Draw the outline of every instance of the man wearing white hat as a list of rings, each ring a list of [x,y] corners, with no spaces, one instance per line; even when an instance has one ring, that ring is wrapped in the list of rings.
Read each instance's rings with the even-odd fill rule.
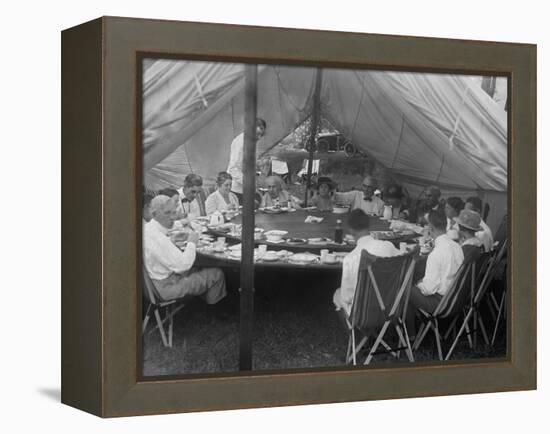
[[[467,261],[471,256],[476,255],[483,249],[483,243],[476,235],[476,233],[482,230],[480,223],[481,223],[481,218],[479,214],[472,210],[467,210],[465,209],[460,212],[459,216],[452,218],[457,223],[459,231],[459,242],[461,245],[463,250],[465,261]]]

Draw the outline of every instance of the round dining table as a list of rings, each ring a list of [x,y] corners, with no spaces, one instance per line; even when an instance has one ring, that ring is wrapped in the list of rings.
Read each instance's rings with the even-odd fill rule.
[[[265,212],[258,210],[255,215],[255,227],[260,229],[255,240],[256,247],[264,243],[270,251],[287,252],[276,260],[266,261],[256,250],[254,263],[256,268],[265,269],[282,268],[289,269],[307,269],[340,271],[342,267],[343,256],[355,247],[355,241],[349,238],[340,244],[334,242],[335,231],[337,220],[341,220],[344,236],[349,233],[346,223],[347,214],[336,214],[331,212],[307,209],[279,212]],[[197,249],[197,264],[203,266],[229,268],[240,267],[241,260],[231,255],[230,246],[223,251],[214,251],[211,247]],[[411,243],[419,235],[411,233],[395,232],[389,230],[390,223],[376,216],[370,216],[370,228],[373,235],[380,239],[391,241],[398,247],[400,243],[405,242]],[[216,237],[224,237],[228,243],[234,245],[241,242],[240,232],[234,230],[241,225],[241,216],[236,216],[228,224],[212,227],[207,226],[207,234]],[[280,230],[288,232],[281,241],[276,242],[268,241],[263,234],[271,230]],[[321,262],[319,254],[322,249],[326,249],[336,255],[336,261],[330,264]],[[308,262],[293,261],[293,253],[305,253],[317,257]],[[321,219],[322,221],[306,222],[307,217]]]
[[[255,214],[255,227],[261,229],[264,233],[271,230],[279,230],[288,232],[281,240],[276,242],[268,241],[264,236],[260,236],[255,239],[255,245],[264,244],[271,248],[288,250],[292,252],[300,252],[307,251],[318,252],[322,249],[329,249],[336,252],[351,251],[355,246],[355,241],[351,240],[349,236],[340,244],[336,243],[334,239],[337,220],[342,220],[343,233],[344,237],[350,233],[346,223],[347,214],[338,214],[328,211],[320,211],[304,209],[282,212],[265,212],[258,210]],[[370,231],[376,238],[390,241],[398,247],[401,242],[412,242],[420,235],[410,232],[399,232],[389,231],[390,223],[376,216],[369,216]],[[217,237],[225,237],[230,241],[241,241],[239,233],[231,233],[230,225],[222,226],[223,229],[216,227],[208,227],[208,232]],[[231,223],[237,226],[241,224],[241,215],[232,218]],[[308,217],[315,219],[322,219],[321,221],[307,222]]]

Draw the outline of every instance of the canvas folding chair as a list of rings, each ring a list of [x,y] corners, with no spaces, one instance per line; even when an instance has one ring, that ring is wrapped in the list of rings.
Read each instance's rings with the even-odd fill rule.
[[[472,293],[472,286],[475,278],[474,265],[479,257],[473,256],[464,262],[459,269],[451,286],[445,295],[441,299],[433,313],[426,312],[423,308],[417,310],[423,317],[423,322],[420,328],[416,339],[414,343],[413,350],[417,351],[429,331],[433,328],[439,358],[442,362],[443,358],[442,343],[442,336],[440,332],[440,320],[455,320],[455,317],[462,313],[464,307]],[[464,326],[469,334],[470,332],[467,321]]]
[[[477,330],[481,329],[486,345],[489,343],[487,333],[480,311],[480,304],[486,289],[492,278],[494,255],[491,251],[482,254],[473,262],[471,275],[469,304],[466,305],[463,321],[447,354],[444,360],[448,360],[452,354],[461,336],[465,333],[471,348],[475,348],[477,341]],[[460,316],[458,314],[454,319],[445,337],[447,338]],[[471,331],[468,324],[471,318],[473,321]],[[473,344],[471,337],[472,333],[474,337]]]
[[[404,325],[405,313],[404,306],[410,290],[415,264],[420,250],[416,249],[406,254],[394,257],[386,258],[375,257],[363,251],[361,255],[357,285],[350,314],[346,319],[349,335],[346,361],[355,365],[357,361],[357,355],[371,336],[376,338],[364,362],[365,365],[369,364],[374,355],[381,353],[389,353],[398,358],[401,350],[405,350],[410,362],[415,362],[409,338]],[[396,332],[398,339],[398,345],[392,348],[384,339],[391,325]],[[363,333],[362,340],[356,345],[356,333]],[[381,344],[386,350],[377,351]]]
[[[165,347],[172,347],[173,341],[173,317],[184,307],[183,298],[175,300],[163,301],[153,283],[144,265],[143,268],[143,276],[144,288],[143,295],[147,303],[147,307],[145,313],[142,326],[142,333],[145,334],[151,315],[155,316],[156,324],[148,333],[159,330],[162,342]],[[164,323],[168,323],[167,331],[165,331]]]
[[[495,291],[491,291],[486,287],[487,293],[484,295],[489,307],[496,310],[496,315],[493,333],[491,340],[491,345],[494,345],[498,329],[501,321],[504,317],[506,312],[506,285],[504,285],[502,292],[500,295],[500,300],[497,301]],[[493,274],[491,279],[493,281],[498,272],[499,267],[503,264],[507,254],[507,239],[504,239],[501,245],[496,249],[496,253],[494,259]],[[487,284],[488,287],[490,281]]]

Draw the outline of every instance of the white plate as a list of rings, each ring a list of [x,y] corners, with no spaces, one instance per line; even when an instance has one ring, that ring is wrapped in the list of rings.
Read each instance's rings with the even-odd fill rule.
[[[279,259],[279,258],[276,254],[274,255],[264,255],[262,258],[263,261],[272,262],[278,261]]]
[[[297,253],[299,254],[290,255],[289,260],[293,262],[304,263],[312,263],[316,261],[318,259],[317,256],[310,254],[305,254]]]

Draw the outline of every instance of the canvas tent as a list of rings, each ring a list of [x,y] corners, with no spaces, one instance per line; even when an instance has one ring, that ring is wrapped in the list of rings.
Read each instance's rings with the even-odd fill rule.
[[[507,116],[505,111],[480,88],[479,82],[469,76],[404,72],[323,68],[320,101],[320,113],[357,146],[387,169],[414,194],[431,184],[439,185],[445,194],[479,195],[492,206],[492,221],[506,213],[507,168]],[[144,181],[147,187],[180,186],[184,176],[189,172],[199,173],[208,181],[227,166],[231,141],[243,130],[244,65],[227,63],[153,59],[144,62],[143,91],[143,157]],[[268,122],[267,134],[257,144],[258,157],[272,148],[312,114],[315,68],[267,65],[260,65],[258,72],[258,115]]]

